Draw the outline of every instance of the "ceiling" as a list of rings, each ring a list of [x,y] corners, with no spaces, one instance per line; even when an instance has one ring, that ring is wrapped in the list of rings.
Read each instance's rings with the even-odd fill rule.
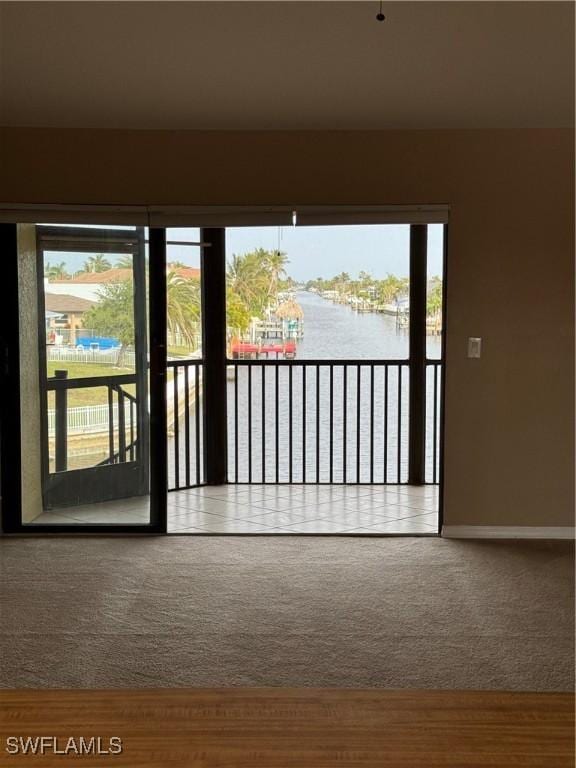
[[[378,1],[360,2],[0,2],[0,125],[18,126],[197,129],[386,129],[562,127],[574,124],[574,4],[567,2],[384,2],[385,22],[377,22]]]

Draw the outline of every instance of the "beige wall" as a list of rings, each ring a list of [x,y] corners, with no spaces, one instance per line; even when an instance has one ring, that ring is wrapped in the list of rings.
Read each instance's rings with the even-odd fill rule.
[[[445,523],[452,525],[573,525],[573,255],[573,136],[569,130],[499,131],[318,132],[139,132],[12,129],[3,131],[0,202],[164,204],[419,204],[447,203],[451,205],[448,278]],[[466,337],[479,335],[485,339],[481,361],[466,358]]]

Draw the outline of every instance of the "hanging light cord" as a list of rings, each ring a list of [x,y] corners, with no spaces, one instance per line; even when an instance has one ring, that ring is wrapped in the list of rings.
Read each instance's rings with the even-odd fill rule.
[[[385,20],[385,16],[382,11],[382,0],[380,0],[379,7],[379,12],[376,16],[377,20],[381,22]]]

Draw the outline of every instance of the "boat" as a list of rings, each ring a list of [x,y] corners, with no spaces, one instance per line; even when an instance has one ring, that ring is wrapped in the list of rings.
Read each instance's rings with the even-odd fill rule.
[[[259,359],[271,357],[289,359],[295,359],[297,346],[295,340],[287,340],[280,343],[275,343],[263,342],[257,343],[241,341],[237,339],[233,339],[230,345],[230,356],[232,360],[255,359]]]

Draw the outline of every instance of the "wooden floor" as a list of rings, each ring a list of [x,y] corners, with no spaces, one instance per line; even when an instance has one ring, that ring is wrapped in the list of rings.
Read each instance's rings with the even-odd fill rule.
[[[30,763],[38,767],[70,765],[164,768],[191,766],[202,768],[339,768],[343,766],[372,766],[380,768],[515,767],[562,768],[573,765],[573,698],[570,694],[481,692],[253,688],[249,689],[156,689],[91,691],[27,690],[0,692],[0,766],[19,766]],[[123,754],[75,757],[6,755],[7,736],[58,736],[58,748],[64,748],[69,737],[103,737],[102,746],[107,746],[109,736],[122,738]]]

